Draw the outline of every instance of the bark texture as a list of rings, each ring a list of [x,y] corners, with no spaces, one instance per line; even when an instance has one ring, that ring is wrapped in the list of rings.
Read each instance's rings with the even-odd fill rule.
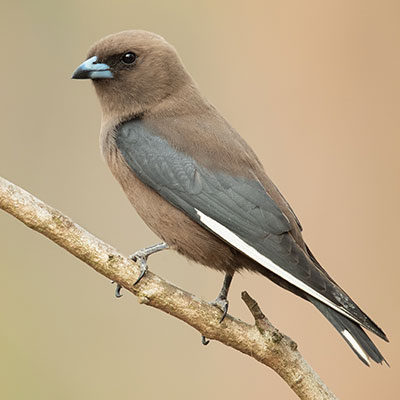
[[[121,254],[114,248],[91,234],[57,210],[47,205],[19,187],[0,177],[0,208],[12,215],[32,229],[41,233],[109,279],[118,283],[128,291],[137,296],[139,302],[161,310],[187,323],[209,339],[216,340],[253,358],[278,373],[301,399],[337,399],[298,351],[296,343],[273,326],[262,312],[256,302],[246,292],[242,292],[242,298],[254,317],[255,323],[250,325],[228,314],[222,324],[219,323],[221,312],[209,303],[167,282],[149,271],[137,286],[132,286],[139,274],[139,266]]]

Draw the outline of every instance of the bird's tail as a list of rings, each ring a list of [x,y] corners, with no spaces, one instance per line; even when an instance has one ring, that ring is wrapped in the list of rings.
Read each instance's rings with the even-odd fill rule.
[[[362,362],[368,366],[370,366],[369,359],[381,364],[384,362],[389,365],[378,349],[361,327],[360,325],[353,321],[319,301],[311,297],[307,298],[329,321],[337,330],[349,345]]]

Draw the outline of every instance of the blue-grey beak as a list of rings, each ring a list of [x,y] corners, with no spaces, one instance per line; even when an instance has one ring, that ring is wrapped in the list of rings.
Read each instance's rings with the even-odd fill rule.
[[[96,63],[97,59],[97,56],[93,56],[81,64],[75,71],[72,76],[72,79],[109,79],[114,77],[108,65],[103,63]]]

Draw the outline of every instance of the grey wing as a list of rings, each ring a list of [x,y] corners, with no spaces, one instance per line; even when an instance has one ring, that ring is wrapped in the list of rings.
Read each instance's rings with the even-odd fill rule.
[[[364,315],[351,299],[331,280],[323,270],[318,268],[306,253],[297,244],[289,232],[291,227],[287,218],[257,180],[231,175],[221,170],[211,170],[199,164],[196,160],[172,147],[165,139],[153,133],[140,121],[133,120],[120,126],[116,133],[116,143],[126,162],[139,179],[157,192],[166,200],[185,213],[192,219],[237,249],[263,266],[313,297],[357,322],[366,323]]]
[[[286,217],[257,180],[236,177],[222,172],[212,171],[198,164],[193,158],[174,149],[166,140],[147,131],[141,123],[135,122],[125,123],[120,129],[116,138],[118,147],[128,165],[142,181],[154,189],[165,199],[199,222],[196,209],[205,213],[233,231],[239,231],[253,239],[264,236],[268,233],[277,235],[290,231],[290,223]]]

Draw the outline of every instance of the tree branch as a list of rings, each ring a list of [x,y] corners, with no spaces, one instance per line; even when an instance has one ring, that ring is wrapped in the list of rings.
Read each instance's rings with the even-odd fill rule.
[[[137,286],[132,286],[139,274],[139,267],[134,262],[120,254],[117,250],[94,236],[57,210],[47,205],[19,187],[0,177],[0,208],[12,215],[32,229],[41,233],[83,261],[105,277],[118,283],[137,297],[139,302],[159,309],[187,323],[209,339],[216,340],[241,352],[248,355],[278,373],[301,399],[336,399],[335,395],[331,392],[300,354],[294,341],[277,330],[264,315],[255,301],[246,292],[242,292],[242,298],[255,319],[255,324],[251,325],[228,315],[220,325],[220,311],[215,307],[187,292],[178,288],[149,271]]]

